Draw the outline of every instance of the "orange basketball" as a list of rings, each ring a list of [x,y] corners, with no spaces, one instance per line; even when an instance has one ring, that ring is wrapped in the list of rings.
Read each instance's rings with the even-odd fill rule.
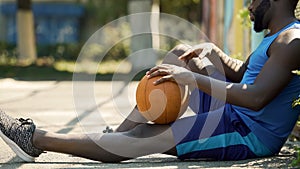
[[[154,77],[150,79],[144,76],[138,85],[136,92],[136,98],[137,106],[142,115],[148,120],[153,122],[157,124],[167,124],[173,122],[182,115],[181,113],[183,96],[184,88],[177,85],[177,83],[168,81],[169,82],[164,82],[158,85],[153,85],[153,82],[160,78],[161,76]]]

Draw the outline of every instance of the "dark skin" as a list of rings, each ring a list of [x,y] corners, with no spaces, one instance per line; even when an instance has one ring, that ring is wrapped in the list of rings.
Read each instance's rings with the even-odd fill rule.
[[[195,75],[202,79],[200,88],[209,93],[210,91],[210,79],[202,76],[209,72],[219,71],[234,83],[226,83],[215,80],[215,82],[221,86],[221,92],[224,91],[224,86],[231,86],[227,90],[228,95],[226,98],[226,102],[236,103],[237,99],[240,105],[245,105],[254,110],[259,110],[277,95],[292,78],[291,70],[299,69],[299,57],[297,57],[299,42],[299,30],[289,30],[281,34],[270,47],[268,54],[270,58],[263,71],[256,80],[255,84],[246,86],[238,84],[241,80],[249,62],[251,56],[244,62],[232,58],[228,56],[212,43],[201,44],[194,47],[190,47],[186,52],[179,56],[179,60],[184,61],[188,66],[181,66],[185,64],[179,64],[176,58],[173,58],[177,64],[173,62],[165,62],[162,64],[173,64],[182,67],[184,67],[193,72],[193,76]],[[273,13],[275,19],[270,18],[270,12],[265,11],[265,18],[261,18],[265,23],[263,27],[266,29],[270,26],[270,35],[276,32],[289,23],[295,20],[292,5],[282,1],[276,1],[279,11],[274,9],[274,1],[272,1],[272,10],[276,10]],[[124,122],[118,127],[116,131],[126,131],[141,123],[145,123],[145,119],[138,121],[129,119],[124,119]],[[193,66],[197,64],[187,64],[193,62],[191,63],[201,62],[204,57],[208,58],[213,63],[213,67],[209,67]],[[161,71],[160,74],[167,74],[171,72],[174,66],[168,70],[158,69],[162,66],[158,66],[153,68],[149,73],[150,77],[159,74],[156,70]],[[249,9],[250,13],[256,12],[257,8],[261,5],[262,0],[253,0],[248,9]],[[140,117],[138,112],[135,108],[129,116]],[[173,75],[167,76],[161,81],[168,80],[174,80]],[[245,99],[240,99],[242,95],[252,93]],[[250,17],[253,22],[255,18],[252,13]],[[276,64],[280,69],[273,68]],[[277,85],[273,84],[278,81]],[[187,71],[186,75],[190,74]],[[287,54],[289,58],[286,58]],[[195,82],[191,83],[195,85]],[[248,87],[244,89],[243,87]]]
[[[210,86],[214,86],[214,96],[226,100],[226,102],[255,110],[259,110],[275,98],[290,81],[293,76],[291,71],[300,68],[300,30],[292,29],[280,34],[268,51],[269,58],[253,84],[249,85],[239,84],[248,64],[248,60],[244,63],[229,57],[213,44],[204,44],[188,50],[191,47],[179,47],[183,50],[178,50],[176,56],[172,56],[164,61],[164,64],[152,68],[147,74],[149,78],[160,75],[165,75],[155,83],[157,84],[165,82],[175,80],[179,83],[188,85],[193,88],[196,87],[209,94],[213,93]],[[164,153],[173,155],[177,155],[172,131],[168,125],[156,125],[140,124],[146,121],[138,115],[139,111],[135,108],[130,115],[131,118],[124,121],[117,129],[115,133],[78,134],[70,135],[56,134],[36,129],[33,138],[33,143],[35,147],[48,151],[61,152],[104,162],[117,162],[149,154],[158,153]],[[264,12],[263,25],[265,29],[270,29],[270,36],[290,23],[296,20],[291,9],[291,4],[286,0],[271,0],[270,8]],[[214,79],[208,76],[218,70],[234,82],[230,83]],[[261,3],[262,0],[253,0],[249,8],[253,13]],[[210,61],[212,65],[208,65],[203,64],[205,59]],[[255,17],[250,17],[255,21]],[[137,120],[132,122],[131,119]]]
[[[179,81],[182,79],[188,79],[194,77],[198,88],[206,93],[211,94],[211,84],[217,87],[214,92],[217,93],[222,93],[222,91],[226,90],[226,102],[251,109],[257,111],[265,106],[279,94],[282,90],[290,81],[293,76],[291,71],[300,68],[300,59],[299,55],[300,51],[299,45],[300,45],[300,31],[295,29],[293,30],[285,31],[279,36],[271,46],[268,51],[269,59],[252,85],[248,85],[237,83],[228,83],[213,79],[209,77],[182,69],[179,71],[178,67],[171,65],[162,65],[155,67],[148,72],[148,77],[150,78],[159,75],[166,75],[158,80],[156,84],[162,83],[162,82],[176,79],[177,83],[187,84],[191,84],[194,82]],[[288,9],[290,8],[289,4],[283,0],[271,1],[271,6],[265,13],[263,20],[264,24],[270,29],[270,36],[290,23],[296,20],[292,12]],[[226,64],[225,60],[222,55],[217,56],[219,49],[212,49],[218,52],[214,51],[205,55],[209,58],[219,57],[222,61],[222,63],[225,67],[225,75],[231,77],[239,77],[234,80],[237,81],[241,79],[241,75],[245,72],[248,61],[242,64],[237,71],[233,71],[230,69],[230,65]],[[254,0],[249,7],[250,12],[255,11],[257,6],[260,4],[261,0]],[[198,55],[191,55],[191,53],[196,51],[191,51],[192,52],[179,58],[185,61],[191,58],[189,56],[198,57]],[[221,94],[215,96],[224,99]],[[196,49],[199,51],[206,50],[204,49]],[[213,56],[210,54],[216,54]]]

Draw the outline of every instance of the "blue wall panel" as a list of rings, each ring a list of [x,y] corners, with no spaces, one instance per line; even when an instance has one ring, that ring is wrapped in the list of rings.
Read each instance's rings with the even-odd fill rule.
[[[73,4],[64,4],[36,3],[38,4],[33,4],[32,8],[34,15],[35,21],[35,25],[36,39],[38,44],[51,45],[61,43],[75,43],[79,41],[80,21],[80,17],[83,15],[84,11],[83,7],[81,5]],[[16,13],[17,9],[15,3],[4,3],[0,5],[0,11],[6,19],[5,28],[7,33],[6,38],[6,42],[16,44],[17,37],[16,28]]]

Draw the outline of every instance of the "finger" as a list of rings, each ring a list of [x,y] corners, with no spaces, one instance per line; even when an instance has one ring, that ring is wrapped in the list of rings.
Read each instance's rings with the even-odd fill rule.
[[[179,60],[183,60],[184,61],[192,59],[194,56],[194,51],[190,50],[186,52],[182,55],[178,57]]]
[[[209,56],[211,54],[211,50],[207,48],[203,49],[202,52],[197,56],[201,59],[203,59],[205,57]]]
[[[152,68],[148,71],[147,71],[146,75],[149,75],[161,68],[162,68],[161,65],[158,65]]]
[[[150,70],[146,72],[146,75],[148,75],[157,70],[157,67],[156,66],[150,69]]]
[[[192,49],[188,49],[188,50],[180,56],[185,57],[187,56],[192,52],[194,51]]]
[[[198,44],[192,47],[192,49],[193,51],[202,50],[206,48],[207,48],[207,44],[205,43],[200,43],[202,44]]]
[[[156,71],[152,72],[152,73],[147,75],[148,80],[149,79],[152,78],[156,76],[162,76],[170,74],[167,72],[170,72],[166,69],[157,69]]]
[[[167,81],[172,81],[173,80],[172,76],[173,77],[172,75],[165,75],[167,76],[162,76],[164,77],[160,78],[152,83],[155,85],[157,85]]]

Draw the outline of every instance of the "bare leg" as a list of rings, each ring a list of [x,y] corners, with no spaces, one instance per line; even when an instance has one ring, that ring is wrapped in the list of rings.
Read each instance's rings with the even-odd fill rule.
[[[147,120],[142,116],[138,110],[137,106],[134,107],[134,108],[125,120],[119,125],[115,131],[118,132],[122,132],[127,131],[134,128],[135,127],[140,124],[147,123]]]
[[[141,116],[141,115],[136,106],[134,108],[126,119],[119,125],[115,131],[118,132],[128,131],[129,130],[140,124],[148,122],[147,121],[147,120]],[[167,53],[164,59],[163,63],[173,64],[178,66],[182,66],[184,67],[187,65],[183,62],[178,60],[177,58],[182,55],[186,50],[187,52],[189,46],[181,45],[177,45],[179,46],[174,47],[171,51]]]
[[[172,155],[176,155],[175,145],[172,133],[172,131],[168,125],[154,125],[142,124],[127,132],[119,133],[95,134],[90,134],[86,135],[82,134],[74,135],[68,135],[52,133],[44,132],[46,131],[37,130],[34,132],[33,141],[34,146],[41,149],[45,151],[49,151],[62,153],[69,154],[94,160],[104,162],[118,162],[129,159],[150,154],[157,153],[166,153]]]
[[[194,72],[206,75],[212,74],[216,69],[215,68],[208,60],[200,60],[199,58],[195,58],[190,61],[188,63],[178,60],[178,57],[185,53],[186,51],[190,49],[191,46],[180,44],[182,45],[178,45],[168,52],[165,57],[163,61],[163,64],[171,64],[179,66],[184,67]],[[117,127],[116,132],[120,132],[127,131],[142,123],[146,123],[147,121],[146,119],[142,117],[136,106],[135,107],[126,119]],[[185,103],[183,104],[188,104],[188,98]],[[181,110],[184,111],[186,110]]]

